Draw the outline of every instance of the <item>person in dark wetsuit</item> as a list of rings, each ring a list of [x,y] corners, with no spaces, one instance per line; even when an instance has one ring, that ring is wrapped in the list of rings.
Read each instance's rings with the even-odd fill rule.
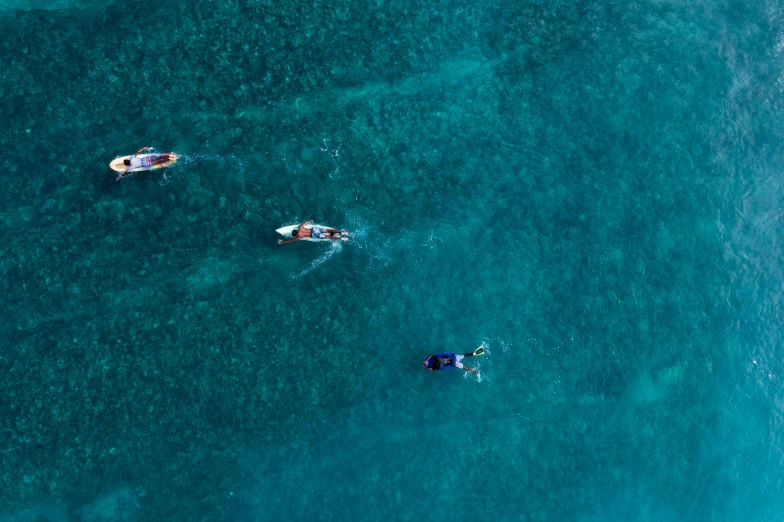
[[[468,357],[482,355],[484,352],[484,347],[479,347],[473,352],[462,355],[458,355],[454,353],[442,353],[431,355],[423,360],[422,367],[430,371],[438,371],[454,367],[464,369],[464,370],[475,374],[479,373],[478,371],[462,364],[461,360]]]
[[[144,147],[138,151],[129,159],[123,161],[124,165],[128,167],[126,171],[117,176],[116,181],[118,181],[130,173],[137,170],[148,170],[154,166],[167,163],[171,160],[171,156],[169,153],[159,154],[151,154],[144,157],[139,157],[139,154],[146,150],[153,150],[149,147]]]

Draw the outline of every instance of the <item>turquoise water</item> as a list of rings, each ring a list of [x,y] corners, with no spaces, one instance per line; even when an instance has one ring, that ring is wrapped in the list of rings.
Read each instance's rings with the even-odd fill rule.
[[[322,2],[132,2],[0,0],[0,144],[6,156],[0,175],[0,270],[4,300],[0,330],[0,521],[196,520],[784,521],[782,418],[782,287],[784,7],[778,2],[674,1]],[[107,163],[146,145],[183,156],[176,166],[115,182]],[[276,244],[275,228],[310,219],[356,232],[348,244]],[[433,374],[419,368],[425,355],[442,351],[469,352],[482,343],[489,353],[475,361],[481,380],[455,370]]]

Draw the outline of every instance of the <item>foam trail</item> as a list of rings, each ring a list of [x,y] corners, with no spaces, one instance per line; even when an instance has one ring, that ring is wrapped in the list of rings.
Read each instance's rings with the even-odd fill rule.
[[[487,339],[483,339],[480,345],[475,348],[476,350],[480,347],[484,348],[484,354],[477,357],[471,357],[463,362],[480,373],[476,374],[467,371],[463,373],[463,378],[473,380],[478,383],[486,382],[487,383],[492,383],[492,381],[482,369],[482,360],[488,358],[491,354],[489,350],[489,342]]]
[[[350,242],[359,249],[363,250],[371,246],[366,241],[368,237],[370,228],[366,221],[357,215],[348,214],[347,217],[347,221],[348,225],[346,229],[350,234]]]
[[[336,144],[332,144],[330,138],[323,138],[322,142],[319,146],[319,150],[323,153],[329,156],[334,164],[335,169],[329,172],[329,178],[334,179],[340,174],[341,166],[338,161],[342,145],[340,143]]]
[[[296,278],[305,276],[330,259],[337,253],[339,253],[343,249],[342,241],[330,241],[329,249],[313,261],[309,267],[298,274],[291,278]]]
[[[245,166],[245,160],[242,159],[233,154],[219,154],[197,153],[192,154],[178,154],[179,159],[178,162],[189,166],[199,162],[212,162],[224,165],[236,165]]]
[[[228,168],[234,180],[244,181],[244,173],[247,165],[247,161],[232,154],[224,155],[216,154],[197,153],[193,154],[178,154],[178,162],[166,169],[162,169],[162,177],[160,181],[160,185],[166,185],[178,174],[189,170],[195,165],[205,163],[217,164],[222,168]]]
[[[465,377],[475,380],[480,383],[485,382],[489,384],[494,382],[493,371],[494,364],[500,361],[494,360],[492,346],[500,348],[500,360],[502,364],[513,345],[509,340],[497,336],[491,338],[485,337],[481,340],[481,344],[477,348],[480,346],[484,348],[484,355],[476,358],[472,358],[468,364],[472,367],[480,371],[480,375],[474,375],[467,371]]]
[[[362,217],[357,214],[349,213],[346,218],[347,224],[346,228],[350,233],[350,243],[353,251],[363,252],[364,260],[361,266],[356,266],[355,269],[361,272],[374,271],[389,265],[397,252],[408,252],[410,248],[410,232],[401,229],[393,235],[381,235]]]

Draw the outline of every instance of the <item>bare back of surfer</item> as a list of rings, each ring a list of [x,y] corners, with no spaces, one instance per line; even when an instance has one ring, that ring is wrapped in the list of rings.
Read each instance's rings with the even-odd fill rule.
[[[124,160],[123,164],[128,167],[125,172],[119,174],[116,179],[117,182],[131,172],[139,170],[147,170],[154,166],[164,164],[168,162],[172,159],[170,153],[158,154],[152,154],[141,157],[138,156],[144,151],[152,150],[152,147],[144,147],[138,151],[128,159]]]
[[[292,233],[292,239],[284,241],[279,239],[278,243],[279,245],[292,243],[304,239],[312,238],[316,239],[339,240],[348,241],[348,237],[349,233],[332,228],[316,226],[307,227],[312,224],[314,220],[310,220],[301,224]]]

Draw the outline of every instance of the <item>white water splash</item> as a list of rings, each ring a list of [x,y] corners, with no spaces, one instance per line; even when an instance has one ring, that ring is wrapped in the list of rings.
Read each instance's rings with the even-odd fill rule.
[[[333,256],[342,251],[343,247],[343,241],[330,241],[328,249],[320,256],[311,263],[310,266],[298,274],[292,276],[292,279],[303,277],[311,272],[324,263],[330,260]]]
[[[159,183],[162,186],[167,184],[180,174],[191,170],[194,166],[202,164],[216,164],[231,171],[229,175],[239,180],[244,181],[243,175],[248,161],[233,154],[218,154],[196,153],[194,154],[178,154],[178,161],[172,166],[162,170],[162,177]]]
[[[331,144],[331,139],[327,138],[324,138],[321,145],[319,145],[319,150],[323,153],[328,155],[334,163],[335,169],[329,173],[329,177],[333,179],[340,173],[341,167],[338,160],[340,154],[341,144],[335,145]]]

